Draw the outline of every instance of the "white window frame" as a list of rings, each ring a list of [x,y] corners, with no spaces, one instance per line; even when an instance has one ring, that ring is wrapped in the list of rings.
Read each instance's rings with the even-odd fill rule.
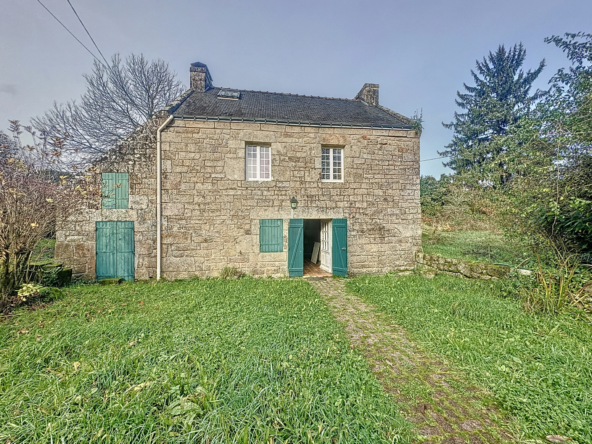
[[[247,144],[245,148],[245,179],[248,181],[269,181],[273,180],[272,175],[272,165],[271,158],[272,154],[270,145]],[[265,148],[269,150],[269,178],[261,178],[261,148]],[[249,148],[256,148],[256,177],[249,177],[249,159],[248,154]]]
[[[321,182],[335,182],[340,183],[344,182],[344,151],[345,151],[343,147],[335,147],[321,146]],[[322,154],[324,149],[328,149],[330,154],[330,175],[331,179],[323,179],[322,168]],[[334,173],[334,156],[333,154],[335,150],[341,150],[341,179],[333,179]]]

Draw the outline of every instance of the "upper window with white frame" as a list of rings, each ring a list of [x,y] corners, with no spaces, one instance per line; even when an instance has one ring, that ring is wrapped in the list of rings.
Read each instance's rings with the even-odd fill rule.
[[[321,155],[321,180],[328,182],[343,182],[343,148],[333,148],[323,147]]]
[[[247,145],[246,148],[246,179],[249,181],[264,181],[271,180],[271,146]]]

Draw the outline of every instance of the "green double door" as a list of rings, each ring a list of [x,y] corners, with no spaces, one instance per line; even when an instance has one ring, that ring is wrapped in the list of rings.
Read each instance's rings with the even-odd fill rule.
[[[109,221],[107,222],[96,222],[96,274],[97,280],[109,278],[121,278],[132,281],[134,280],[135,262],[134,221]]]
[[[288,234],[288,266],[289,276],[303,276],[304,246],[304,219],[290,219]],[[332,219],[332,271],[333,275],[346,277],[347,273],[347,219]]]

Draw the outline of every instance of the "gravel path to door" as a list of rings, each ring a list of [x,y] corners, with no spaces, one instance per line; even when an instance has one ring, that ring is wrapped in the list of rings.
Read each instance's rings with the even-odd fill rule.
[[[387,315],[381,313],[358,298],[347,293],[343,279],[325,278],[308,279],[318,292],[326,299],[336,319],[344,324],[353,346],[365,356],[373,372],[386,390],[392,394],[408,420],[416,425],[421,443],[450,444],[514,443],[519,441],[510,430],[514,429],[497,409],[490,396],[482,390],[466,383],[462,374],[454,371],[438,360],[422,351],[408,339],[405,330],[391,322]]]

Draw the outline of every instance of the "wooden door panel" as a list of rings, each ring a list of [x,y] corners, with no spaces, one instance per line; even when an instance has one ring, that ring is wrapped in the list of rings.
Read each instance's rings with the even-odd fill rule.
[[[289,223],[288,238],[288,266],[289,276],[303,276],[303,260],[304,256],[303,251],[303,247],[304,219],[290,219]]]
[[[96,274],[97,280],[109,278],[122,278],[126,280],[134,280],[135,274],[135,255],[134,232],[134,221],[102,221],[96,223]]]
[[[332,219],[332,262],[333,274],[339,276],[346,276],[347,274],[348,261],[347,242],[347,219]]]

